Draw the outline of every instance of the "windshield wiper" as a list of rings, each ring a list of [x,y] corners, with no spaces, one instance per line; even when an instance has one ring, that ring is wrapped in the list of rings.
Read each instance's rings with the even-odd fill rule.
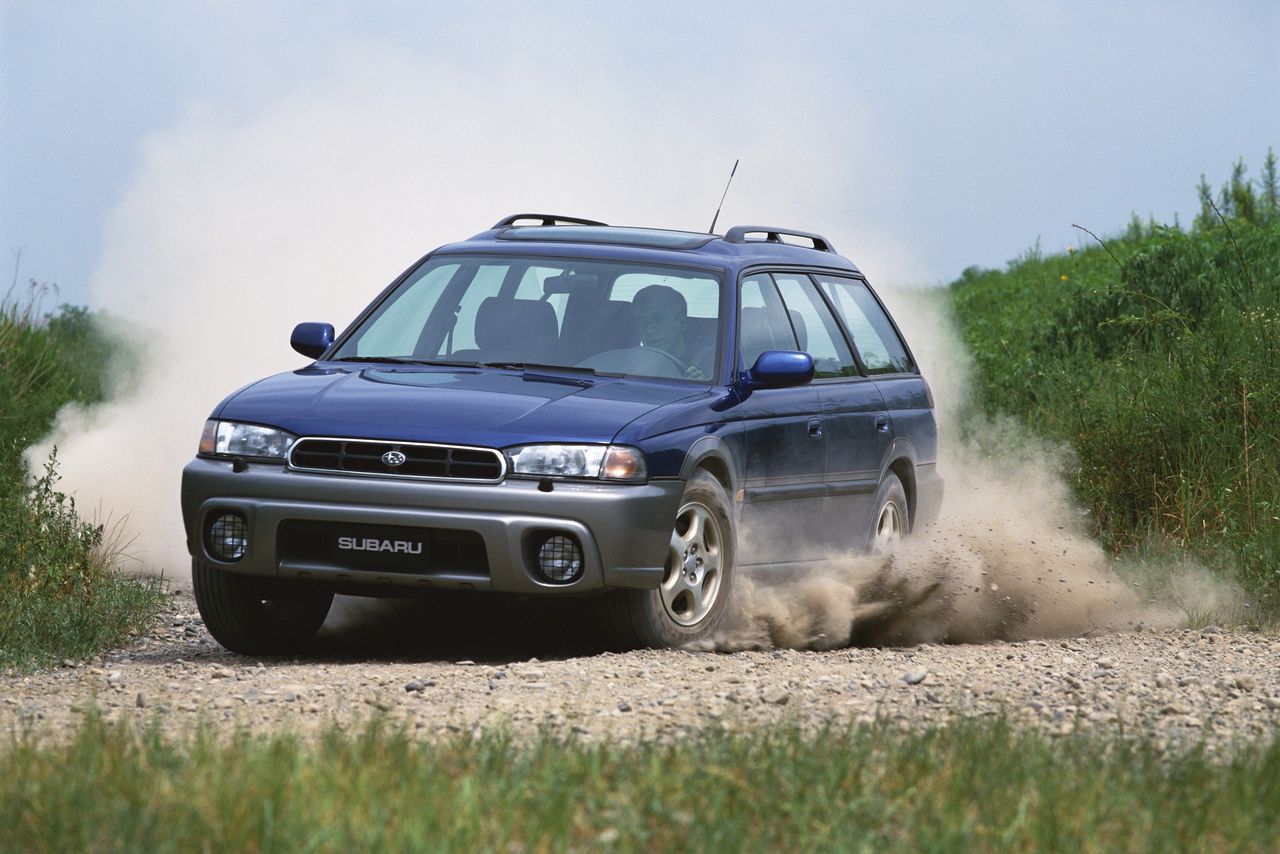
[[[482,366],[502,369],[517,370],[548,371],[555,371],[577,373],[583,373],[594,376],[598,373],[595,369],[586,367],[527,362],[484,362]],[[607,376],[611,374],[600,374]]]
[[[592,384],[588,377],[620,378],[625,375],[619,373],[598,371],[588,367],[525,362],[484,362],[483,366],[501,369],[521,371],[523,380],[587,386]],[[584,375],[576,378],[556,375],[565,373]]]
[[[481,363],[474,361],[448,360],[428,360],[386,356],[349,356],[335,359],[329,361],[342,362],[378,363],[455,367],[481,367]]]

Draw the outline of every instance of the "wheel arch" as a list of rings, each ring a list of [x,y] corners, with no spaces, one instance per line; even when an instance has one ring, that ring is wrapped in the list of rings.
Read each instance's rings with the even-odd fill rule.
[[[697,469],[704,469],[719,481],[732,501],[736,492],[737,481],[731,456],[723,441],[713,436],[703,436],[690,447],[680,474],[682,480],[688,481]]]

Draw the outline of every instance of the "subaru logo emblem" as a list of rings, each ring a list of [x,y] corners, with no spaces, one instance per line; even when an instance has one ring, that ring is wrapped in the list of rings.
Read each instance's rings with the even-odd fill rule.
[[[398,467],[406,461],[406,456],[401,452],[396,450],[392,450],[385,453],[381,456],[381,460],[387,467]]]

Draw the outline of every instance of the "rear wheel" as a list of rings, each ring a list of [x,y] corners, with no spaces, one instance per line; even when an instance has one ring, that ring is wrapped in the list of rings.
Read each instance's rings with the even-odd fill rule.
[[[912,530],[909,508],[905,491],[899,478],[893,474],[889,474],[882,483],[873,506],[876,508],[867,540],[867,551],[874,554],[883,553],[891,549]]]
[[[617,591],[610,596],[609,617],[619,641],[626,646],[675,647],[706,638],[716,629],[724,615],[731,592],[736,544],[729,500],[722,485],[708,472],[699,469],[690,480],[682,496],[668,547],[663,581],[657,589]]]
[[[221,645],[234,652],[248,655],[289,653],[303,647],[316,633],[325,620],[333,599],[333,593],[279,580],[232,573],[193,560],[192,571],[194,591],[199,610],[209,632]]]

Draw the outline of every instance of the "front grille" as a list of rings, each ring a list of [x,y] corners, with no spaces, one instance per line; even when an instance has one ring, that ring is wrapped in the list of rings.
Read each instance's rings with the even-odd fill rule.
[[[378,442],[359,440],[320,438],[304,438],[295,442],[289,452],[290,468],[312,471],[356,473],[370,475],[480,482],[498,482],[505,475],[505,462],[501,453],[495,450],[435,444]],[[399,466],[388,465],[382,458],[389,452],[396,452],[405,459]]]

